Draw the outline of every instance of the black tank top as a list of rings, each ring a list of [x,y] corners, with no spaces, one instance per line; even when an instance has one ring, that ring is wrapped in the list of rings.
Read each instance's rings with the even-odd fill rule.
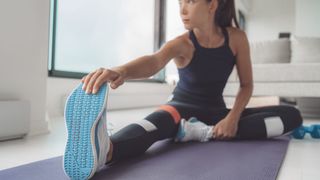
[[[225,40],[223,45],[219,47],[215,48],[207,48],[203,47],[199,44],[192,29],[189,33],[189,36],[194,45],[195,49],[192,60],[186,67],[182,68],[178,68],[179,77],[179,81],[175,89],[173,94],[177,93],[186,95],[185,98],[189,97],[200,101],[215,107],[226,107],[223,98],[223,91],[227,81],[232,71],[235,64],[235,57],[232,51],[229,46],[229,38],[227,30],[223,27],[222,30]]]

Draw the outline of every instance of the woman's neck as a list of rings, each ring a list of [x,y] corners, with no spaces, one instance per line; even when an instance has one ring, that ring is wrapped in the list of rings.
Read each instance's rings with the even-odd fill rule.
[[[207,26],[209,27],[199,28],[194,28],[193,30],[195,34],[197,39],[201,46],[208,48],[213,48],[219,46],[220,46],[220,44],[224,42],[224,38],[221,27],[216,26]]]

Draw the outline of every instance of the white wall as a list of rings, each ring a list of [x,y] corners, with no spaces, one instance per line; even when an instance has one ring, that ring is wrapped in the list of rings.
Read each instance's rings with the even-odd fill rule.
[[[320,1],[318,0],[296,0],[296,26],[295,24],[296,31],[296,35],[301,36],[307,36],[311,37],[315,36],[316,37],[320,37]]]
[[[47,71],[49,24],[49,0],[1,0],[0,3],[0,84],[0,100],[20,99],[29,101],[31,105],[31,135],[48,132],[48,125],[46,117],[46,87]]]
[[[262,0],[250,0],[252,1],[247,1],[250,5],[245,12],[247,23],[247,34],[250,41],[256,41],[271,40],[278,39],[279,32],[290,32],[294,35],[303,36],[316,37],[320,37],[320,24],[318,23],[320,18],[320,0],[270,0],[266,1]],[[246,3],[240,3],[240,8]]]
[[[250,12],[252,8],[252,3],[251,1],[253,0],[235,0],[235,1],[236,10],[240,10],[245,14],[251,13]]]
[[[251,9],[250,13],[246,15],[247,23],[247,34],[250,41],[260,41],[267,40],[278,39],[279,32],[293,32],[295,29],[295,0],[253,0],[251,3]]]

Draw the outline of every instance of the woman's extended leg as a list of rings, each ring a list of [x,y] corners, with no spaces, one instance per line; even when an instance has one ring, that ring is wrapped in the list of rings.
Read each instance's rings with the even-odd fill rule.
[[[113,145],[112,157],[111,162],[129,158],[144,153],[154,142],[168,138],[172,138],[175,137],[178,129],[181,118],[187,119],[193,116],[208,120],[211,116],[210,112],[204,108],[193,105],[188,104],[175,101],[171,101],[166,104],[161,106],[157,110],[138,122],[129,125],[123,128],[116,133],[110,137]]]
[[[123,128],[116,133],[110,137],[113,147],[112,157],[111,161],[117,161],[123,159],[129,158],[143,153],[155,142],[162,139],[169,138],[174,136],[177,130],[179,122],[181,118],[179,113],[174,106],[164,105],[157,110],[144,118],[144,119],[137,122],[129,125]]]

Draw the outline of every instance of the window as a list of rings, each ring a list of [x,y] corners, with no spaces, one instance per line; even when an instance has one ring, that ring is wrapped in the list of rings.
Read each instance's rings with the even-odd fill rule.
[[[167,0],[166,3],[166,30],[165,29],[166,35],[166,41],[167,41],[171,40],[187,31],[184,27],[180,17],[180,11],[179,4],[177,0]],[[177,70],[176,66],[173,61],[170,61],[166,67],[166,81],[171,82],[169,83],[177,82],[179,77],[178,76]]]
[[[241,10],[238,11],[239,15],[239,22],[240,30],[241,28],[244,32],[246,29],[246,20],[244,15]]]
[[[160,33],[155,28],[158,22],[156,18],[160,15],[156,14],[157,0],[140,0],[136,1],[124,0],[111,1],[93,0],[89,1],[85,0],[73,0],[63,1],[54,0],[53,3],[52,38],[52,47],[50,50],[52,53],[52,58],[49,64],[49,71],[52,76],[59,76],[79,78],[88,73],[100,67],[112,67],[120,65],[139,57],[153,53],[157,48],[156,36],[155,32]]]

